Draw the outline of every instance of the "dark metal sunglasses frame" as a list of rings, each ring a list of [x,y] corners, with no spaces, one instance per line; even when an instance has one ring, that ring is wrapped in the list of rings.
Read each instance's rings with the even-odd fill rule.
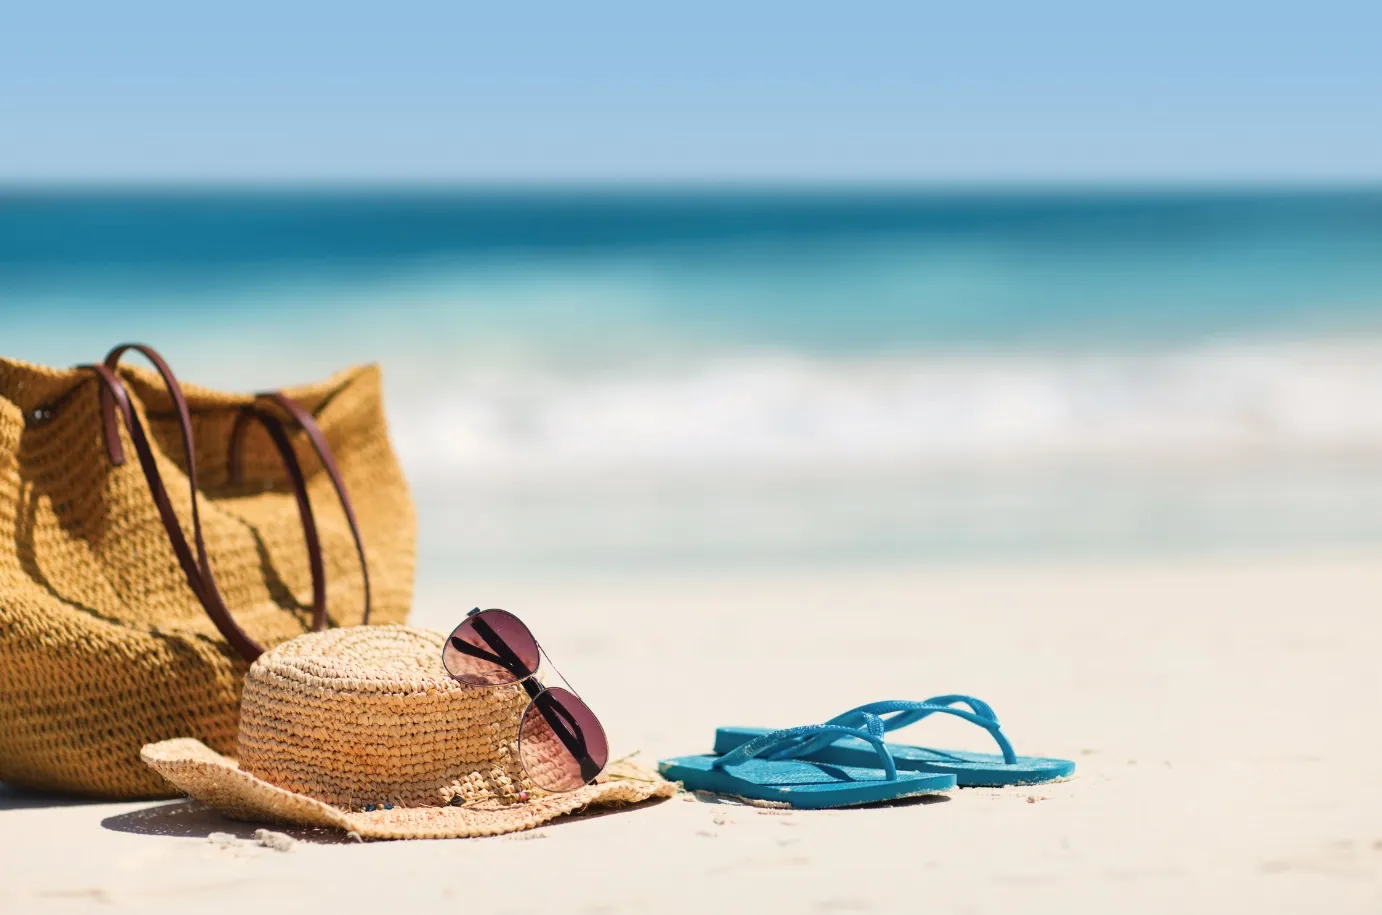
[[[487,612],[511,613],[494,608],[483,610],[477,607],[467,613],[466,620],[452,632],[447,641],[451,648],[460,653],[503,668],[514,677],[507,683],[490,684],[498,686],[520,683],[529,697],[529,707],[537,709],[554,734],[577,762],[585,784],[590,784],[603,770],[606,760],[596,761],[592,756],[584,733],[579,723],[552,695],[552,690],[536,679],[541,657],[546,657],[553,670],[562,676],[534,636],[533,643],[539,654],[539,661],[532,670],[506,641],[483,619]],[[486,650],[463,639],[457,634],[468,624],[492,650]],[[448,666],[448,671],[454,678],[468,686],[479,686],[450,671]],[[573,688],[571,695],[580,698]]]

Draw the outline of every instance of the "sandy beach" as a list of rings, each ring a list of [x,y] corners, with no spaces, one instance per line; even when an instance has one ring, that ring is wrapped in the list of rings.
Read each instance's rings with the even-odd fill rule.
[[[0,911],[395,912],[961,912],[1382,911],[1382,620],[1382,553],[1329,554],[814,571],[717,578],[630,577],[539,582],[483,579],[421,589],[413,623],[444,628],[472,604],[502,605],[521,613],[608,726],[616,752],[648,759],[707,750],[717,724],[788,725],[818,720],[867,700],[963,691],[991,701],[1019,751],[1074,758],[1080,769],[1068,783],[1005,790],[965,789],[928,802],[823,813],[766,810],[684,796],[630,812],[579,817],[498,839],[357,843],[335,833],[287,830],[297,841],[284,852],[255,842],[255,825],[227,821],[190,802],[92,803],[0,787]],[[936,722],[912,730],[916,742],[982,749],[985,738],[958,722]]]
[[[632,4],[292,4],[9,4],[0,37],[0,914],[307,915],[950,915],[1382,915],[1382,117],[1382,4],[1028,4],[992,5]],[[648,775],[662,760],[712,753],[717,727],[809,727],[870,703],[971,695],[994,708],[1017,755],[1075,761],[1071,778],[812,812],[675,788]],[[476,619],[472,645],[444,641],[474,607],[511,610],[551,655],[538,679],[566,681],[604,725],[606,748],[578,704],[535,688],[532,644],[497,615]],[[895,744],[993,753],[993,732],[939,713],[887,738]],[[325,632],[264,659],[247,694],[235,666],[326,622],[401,622],[433,632]],[[3,778],[131,797],[172,779],[198,797],[118,802],[22,789]],[[763,761],[758,781],[799,801],[817,770],[793,777]],[[227,819],[218,809],[346,825],[356,832]],[[531,830],[463,839],[370,841],[361,834],[492,833],[541,821]],[[231,753],[238,721],[244,772],[232,773],[194,738]],[[658,799],[622,809],[588,804],[655,793]]]

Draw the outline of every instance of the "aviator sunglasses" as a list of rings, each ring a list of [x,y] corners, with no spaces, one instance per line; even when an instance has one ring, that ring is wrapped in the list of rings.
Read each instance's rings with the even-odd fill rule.
[[[593,781],[602,771],[609,757],[606,735],[596,716],[576,694],[568,689],[546,687],[536,679],[543,650],[526,625],[514,615],[504,610],[475,608],[449,636],[443,649],[443,664],[454,679],[471,686],[502,686],[520,683],[531,699],[521,718],[519,734],[519,759],[532,783],[549,792],[572,791]]]

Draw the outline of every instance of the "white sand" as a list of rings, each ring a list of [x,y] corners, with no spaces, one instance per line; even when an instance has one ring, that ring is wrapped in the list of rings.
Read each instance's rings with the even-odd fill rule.
[[[332,834],[293,832],[300,840],[286,853],[253,843],[256,826],[229,822],[185,802],[87,804],[0,790],[0,912],[53,910],[502,913],[691,912],[1382,912],[1382,554],[799,574],[710,581],[629,580],[534,584],[476,580],[451,602],[437,591],[421,594],[415,623],[447,626],[473,603],[507,606],[526,618],[608,725],[618,749],[647,757],[705,751],[718,723],[796,724],[819,719],[863,701],[964,690],[990,700],[1020,751],[1074,757],[1080,769],[1072,782],[1033,788],[953,791],[946,801],[850,811],[780,813],[681,798],[623,814],[587,817],[499,839],[356,844]],[[960,723],[927,723],[910,735],[933,745],[984,747],[984,739]]]

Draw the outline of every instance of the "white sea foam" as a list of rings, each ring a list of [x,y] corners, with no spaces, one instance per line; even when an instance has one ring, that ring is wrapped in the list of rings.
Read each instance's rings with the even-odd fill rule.
[[[421,477],[492,478],[594,473],[763,472],[847,473],[1076,462],[1189,463],[1262,456],[1298,458],[1382,455],[1382,340],[1206,345],[1172,350],[1073,355],[1028,353],[852,358],[757,352],[686,361],[578,370],[492,365],[469,368],[390,361],[392,434],[408,471]]]

